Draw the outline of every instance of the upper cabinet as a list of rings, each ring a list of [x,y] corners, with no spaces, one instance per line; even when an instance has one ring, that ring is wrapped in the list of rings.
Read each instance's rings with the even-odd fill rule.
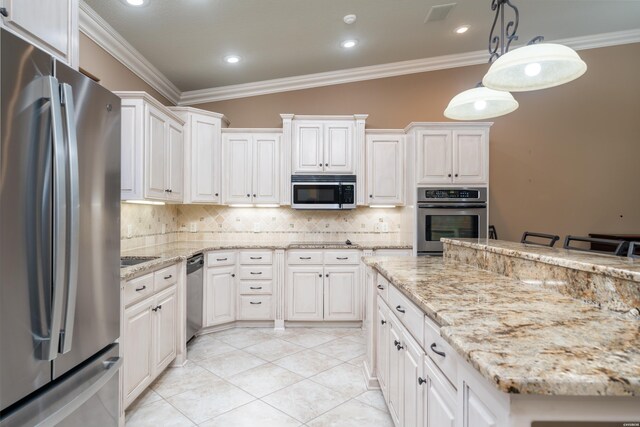
[[[366,177],[367,205],[404,205],[405,185],[404,148],[404,135],[399,133],[388,133],[368,132],[366,138]]]
[[[300,120],[293,123],[293,173],[316,173],[355,174],[355,151],[354,130],[355,124],[353,120],[347,121]]]
[[[79,0],[2,0],[0,6],[6,8],[6,16],[0,14],[2,27],[11,31],[54,56],[58,59],[74,68],[78,68],[78,16]]]
[[[229,122],[224,116],[220,114],[187,107],[169,107],[172,111],[184,121],[185,150],[184,203],[221,203],[222,194],[221,129],[227,127]]]
[[[223,204],[280,204],[280,178],[281,132],[274,130],[259,130],[255,132],[234,129],[226,131],[222,137],[222,148],[223,168],[222,181],[224,183],[223,198]]]
[[[472,184],[481,185],[488,185],[489,173],[489,124],[478,123],[457,125],[441,123],[439,124],[428,124],[416,127],[413,135],[416,147],[416,180],[418,185],[447,185],[451,184],[460,185]]]
[[[183,120],[144,92],[115,92],[122,100],[121,156],[122,160],[121,179],[121,200],[155,200],[179,203],[183,202],[184,192],[184,153]]]

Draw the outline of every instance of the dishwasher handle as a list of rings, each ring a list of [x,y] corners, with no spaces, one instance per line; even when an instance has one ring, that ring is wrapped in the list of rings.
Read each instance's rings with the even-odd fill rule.
[[[203,254],[199,254],[192,257],[187,260],[187,274],[190,274],[195,272],[203,268],[204,262],[204,256]]]

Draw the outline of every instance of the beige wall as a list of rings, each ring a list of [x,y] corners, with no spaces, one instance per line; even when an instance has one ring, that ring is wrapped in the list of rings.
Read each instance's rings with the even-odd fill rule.
[[[554,233],[585,235],[590,232],[640,232],[640,97],[640,43],[579,52],[590,68],[582,78],[561,87],[514,95],[521,105],[518,111],[496,120],[491,132],[491,201],[490,222],[496,225],[500,239],[517,240],[524,230]],[[279,113],[314,114],[341,114],[368,113],[367,128],[402,128],[412,121],[445,121],[442,112],[453,95],[476,84],[488,68],[482,65],[389,78],[204,104],[199,107],[226,114],[233,127],[280,127]]]
[[[117,60],[84,34],[80,32],[80,40],[79,44],[80,52],[80,67],[98,78],[103,86],[112,91],[145,91],[165,105],[175,105],[163,96]]]

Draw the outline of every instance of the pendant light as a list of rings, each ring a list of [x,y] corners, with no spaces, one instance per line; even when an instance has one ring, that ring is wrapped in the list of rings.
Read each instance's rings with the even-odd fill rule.
[[[453,98],[444,112],[444,115],[448,118],[456,120],[480,120],[504,115],[515,111],[519,105],[518,103],[509,92],[490,89],[479,84],[478,86],[460,93]]]

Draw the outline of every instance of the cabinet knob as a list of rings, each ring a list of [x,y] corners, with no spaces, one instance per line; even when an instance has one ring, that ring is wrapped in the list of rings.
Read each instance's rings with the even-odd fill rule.
[[[8,17],[8,12],[6,7],[1,7],[0,10],[0,15],[5,16],[3,17]]]
[[[397,345],[396,347],[397,351],[401,351],[404,347],[401,345]]]
[[[256,194],[253,194],[254,199],[256,196],[257,198]]]
[[[219,195],[219,193],[215,193],[215,196],[218,197]]]
[[[326,164],[324,165],[328,167],[328,163],[324,163]]]
[[[421,385],[422,385],[427,382],[426,380],[420,377],[418,377],[418,384]]]
[[[326,277],[329,277],[329,274],[326,274]]]
[[[373,198],[373,195],[371,194],[368,196],[371,198]]]
[[[398,347],[396,346],[400,345],[400,342],[398,340],[394,340],[394,346]]]
[[[235,277],[235,274],[231,274],[231,277]]]
[[[385,320],[381,320],[381,325],[385,325],[387,322]]]
[[[456,173],[455,176],[456,177],[458,177],[460,175]]]
[[[320,279],[322,276],[322,274],[319,274]]]
[[[248,197],[250,197],[250,194],[245,195]]]
[[[451,177],[453,175],[449,174],[448,173],[448,177]]]
[[[322,166],[322,162],[321,164],[320,162],[318,166]]]

